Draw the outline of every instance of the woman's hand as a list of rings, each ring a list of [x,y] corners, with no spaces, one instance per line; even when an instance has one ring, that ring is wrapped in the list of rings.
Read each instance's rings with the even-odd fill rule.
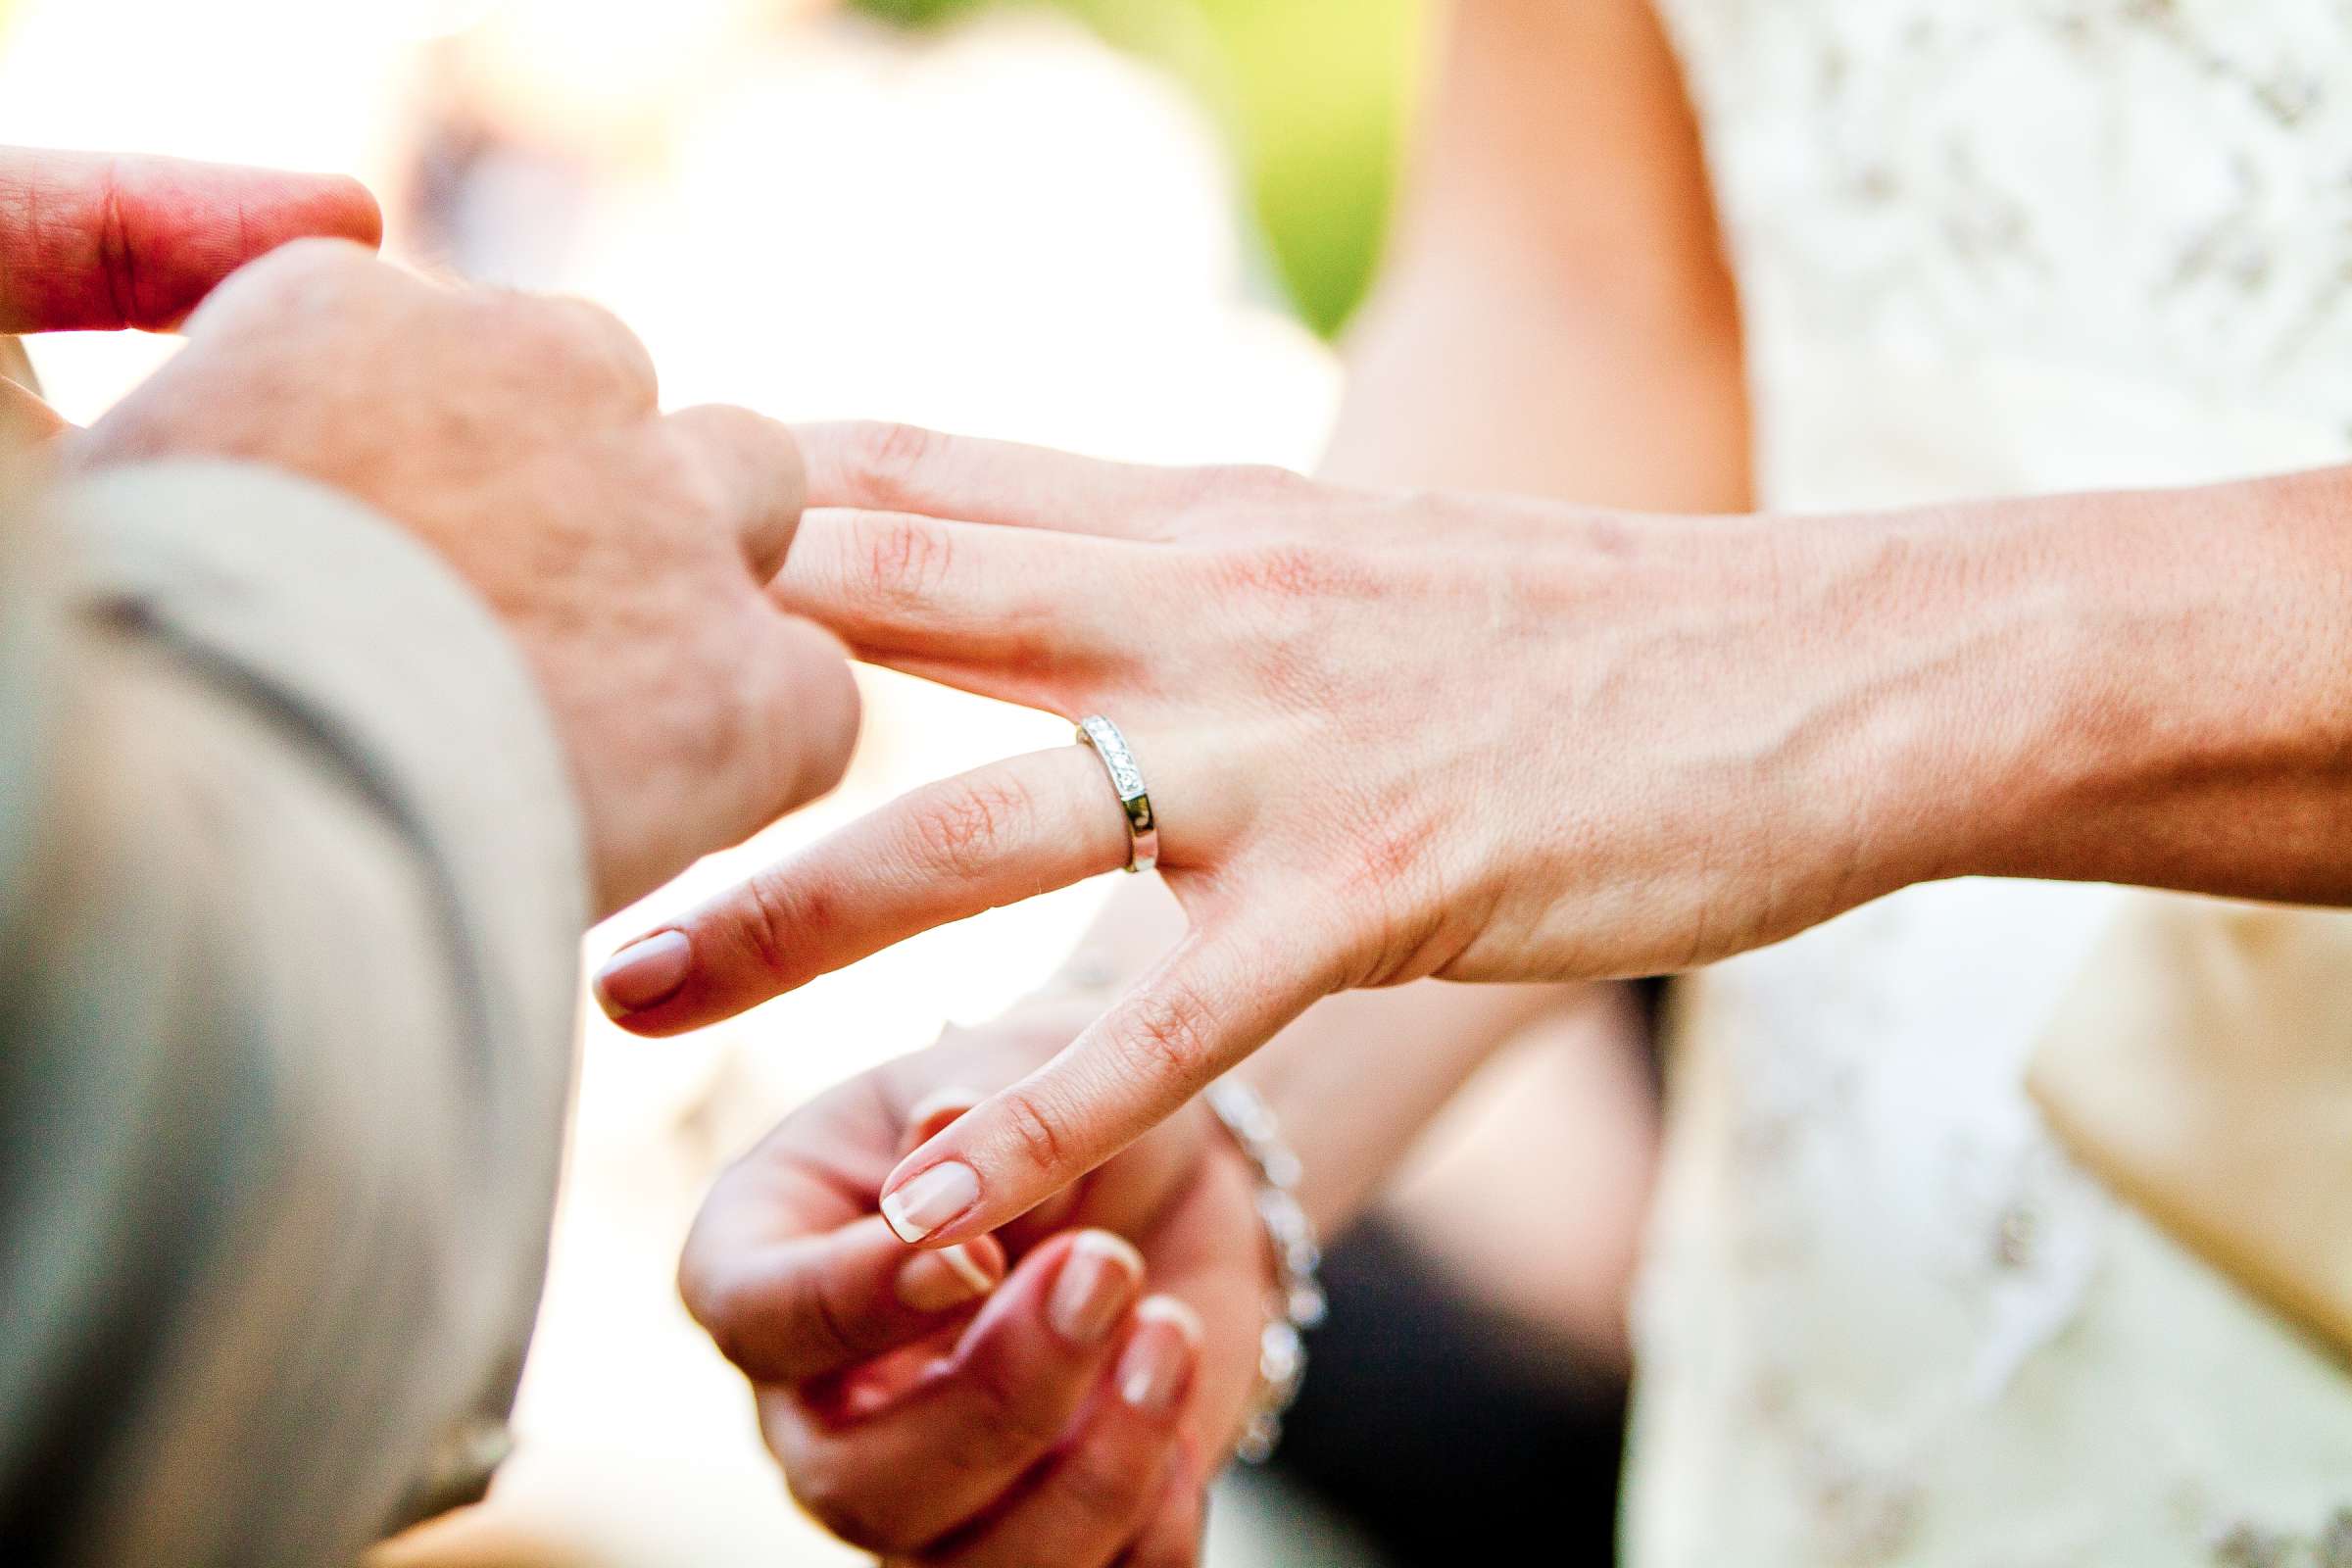
[[[1869,695],[1956,651],[1946,627],[1891,617],[1909,639],[1864,636],[1888,620],[1882,567],[1904,543],[1861,527],[1619,515],[1505,499],[1352,492],[1271,470],[1158,470],[884,426],[805,431],[813,513],[776,591],[786,606],[825,620],[868,660],[1063,714],[1108,713],[1132,741],[1160,821],[1162,874],[1190,916],[1190,935],[1071,1047],[910,1155],[884,1187],[901,1235],[943,1246],[997,1227],[1125,1146],[1326,993],[1433,975],[1469,980],[1592,978],[1670,971],[1784,936],[1925,872],[1919,820],[1886,808],[1893,769],[1934,758],[1939,732],[1904,711],[1886,722]],[[1128,826],[1098,758],[1077,747],[1009,760],[912,794],[616,956],[599,986],[608,1009],[643,1033],[676,1032],[730,1013],[929,927],[1126,863]]]
[[[1015,1226],[945,1252],[907,1250],[874,1215],[881,1181],[910,1144],[1064,1044],[1082,1019],[1029,1013],[1022,1022],[956,1037],[849,1083],[793,1116],[719,1180],[687,1245],[679,1276],[688,1306],[755,1384],[763,1433],[805,1507],[842,1538],[893,1560],[967,1568],[1054,1563],[1058,1568],[1177,1568],[1195,1561],[1204,1484],[1230,1449],[1253,1388],[1269,1269],[1248,1171],[1232,1143],[1198,1109],[1175,1119]]]

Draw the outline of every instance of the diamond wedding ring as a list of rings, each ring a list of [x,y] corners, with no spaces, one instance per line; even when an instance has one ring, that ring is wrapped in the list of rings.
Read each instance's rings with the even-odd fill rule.
[[[1155,815],[1141,772],[1121,732],[1109,719],[1099,714],[1086,717],[1078,723],[1077,739],[1094,751],[1106,769],[1126,816],[1130,839],[1130,858],[1126,867],[1129,872],[1147,871],[1155,865],[1158,853],[1158,835]]]

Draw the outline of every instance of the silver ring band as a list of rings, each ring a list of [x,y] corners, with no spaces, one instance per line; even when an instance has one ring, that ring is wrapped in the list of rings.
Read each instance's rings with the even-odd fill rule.
[[[1125,869],[1132,873],[1152,869],[1158,858],[1158,835],[1156,819],[1143,776],[1121,732],[1109,719],[1098,714],[1083,718],[1077,726],[1077,739],[1094,751],[1106,769],[1125,813],[1130,837],[1130,858]]]

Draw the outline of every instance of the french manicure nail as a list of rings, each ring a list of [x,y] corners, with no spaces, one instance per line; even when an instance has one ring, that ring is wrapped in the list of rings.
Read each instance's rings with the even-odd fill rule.
[[[1115,1378],[1121,1399],[1130,1406],[1150,1414],[1162,1414],[1172,1408],[1188,1383],[1202,1336],[1200,1320],[1189,1305],[1171,1297],[1157,1296],[1147,1298],[1137,1309],[1138,1327],[1117,1363]]]
[[[1048,1303],[1048,1321],[1056,1334],[1077,1347],[1099,1344],[1116,1323],[1143,1280],[1144,1266],[1140,1254],[1125,1240],[1105,1231],[1091,1230],[1080,1233],[1064,1258]]]
[[[654,1006],[675,995],[685,982],[691,965],[691,944],[684,932],[667,929],[624,947],[608,958],[596,977],[593,990],[600,1004],[609,1015],[616,1018]]]
[[[939,1313],[984,1297],[994,1290],[1000,1279],[975,1253],[968,1243],[916,1254],[899,1271],[894,1290],[901,1302],[911,1310],[926,1313]]]
[[[979,1198],[979,1180],[972,1168],[958,1161],[947,1161],[924,1170],[882,1199],[879,1206],[886,1222],[901,1241],[912,1246],[970,1207]]]

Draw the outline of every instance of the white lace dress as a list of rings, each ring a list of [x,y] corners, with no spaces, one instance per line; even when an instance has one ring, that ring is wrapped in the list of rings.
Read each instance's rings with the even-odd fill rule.
[[[1636,1323],[1642,1360],[1625,1528],[1635,1568],[2352,1568],[2352,1379],[2341,1362],[2075,1165],[2021,1088],[2038,1033],[2134,894],[2100,888],[1971,881],[1914,890],[1685,984],[1669,1165]],[[2352,459],[2352,0],[1673,0],[1664,6],[1690,74],[1745,296],[1767,505],[1825,508],[2062,488],[2190,481]]]

